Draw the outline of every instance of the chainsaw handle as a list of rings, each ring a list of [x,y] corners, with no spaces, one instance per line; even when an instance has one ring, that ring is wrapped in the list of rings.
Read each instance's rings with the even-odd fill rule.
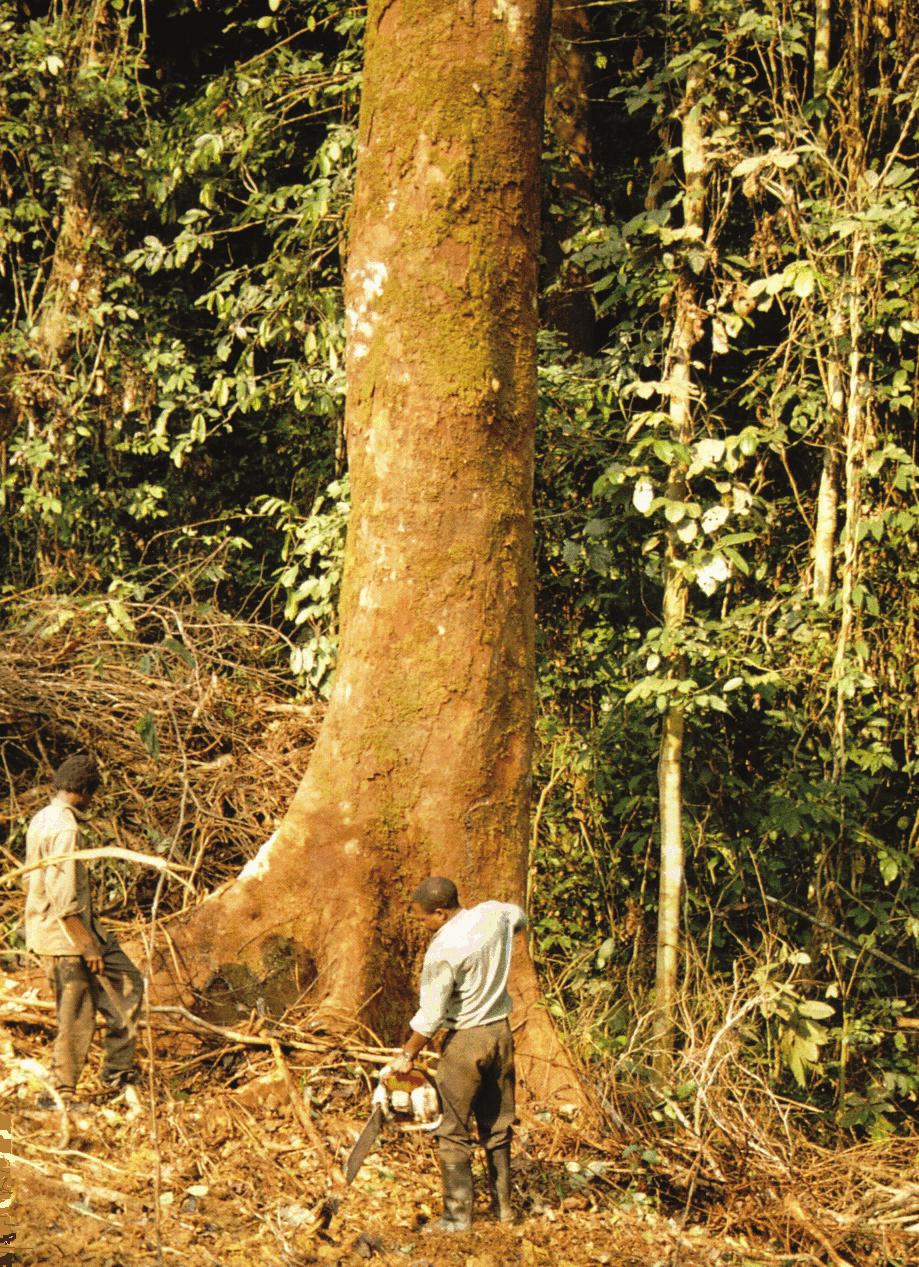
[[[404,1132],[414,1132],[418,1131],[425,1132],[433,1132],[440,1126],[443,1120],[443,1114],[440,1114],[433,1122],[425,1123],[412,1123],[400,1124],[400,1130]]]
[[[435,1082],[423,1069],[415,1068],[404,1074],[395,1072],[388,1065],[379,1073],[379,1080],[372,1096],[372,1104],[380,1109],[383,1119],[390,1120],[397,1116],[399,1111],[395,1111],[392,1106],[391,1097],[396,1090],[412,1095],[422,1087],[431,1088],[439,1108],[439,1099]],[[439,1127],[443,1119],[442,1111],[431,1121],[398,1122],[400,1131],[434,1131]]]

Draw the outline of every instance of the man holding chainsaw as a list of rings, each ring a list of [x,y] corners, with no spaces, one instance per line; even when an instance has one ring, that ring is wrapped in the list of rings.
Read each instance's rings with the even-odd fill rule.
[[[93,917],[88,871],[84,860],[68,856],[84,848],[78,814],[88,807],[99,784],[99,770],[91,757],[81,754],[69,756],[53,774],[53,800],[32,818],[27,829],[26,864],[46,863],[29,872],[25,912],[26,947],[38,956],[54,993],[58,1028],[53,1049],[52,1076],[62,1100],[72,1102],[93,1034],[97,1009],[106,1021],[102,1082],[115,1090],[132,1081],[136,1025],[144,990],[142,976],[112,936],[100,932]]]
[[[473,1196],[471,1166],[474,1121],[478,1140],[485,1147],[494,1214],[504,1223],[514,1219],[510,1199],[510,1143],[515,1110],[514,1046],[508,1018],[512,1006],[507,988],[514,934],[526,927],[525,911],[513,904],[489,900],[470,908],[460,907],[456,885],[445,877],[430,877],[419,885],[412,898],[412,913],[433,935],[423,960],[418,1011],[410,1022],[411,1035],[392,1067],[395,1072],[407,1072],[429,1039],[442,1029],[446,1031],[436,1078],[444,1116],[437,1131],[445,1210],[431,1230],[462,1232],[470,1227]]]

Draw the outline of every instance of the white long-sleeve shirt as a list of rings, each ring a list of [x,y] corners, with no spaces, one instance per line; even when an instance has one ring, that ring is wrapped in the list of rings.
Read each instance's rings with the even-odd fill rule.
[[[461,909],[440,928],[431,940],[424,958],[421,975],[419,1009],[410,1022],[412,1030],[431,1038],[440,1028],[463,1029],[492,1023],[507,1017],[511,1010],[511,1000],[507,988],[514,933],[526,927],[526,915],[518,905],[496,901],[486,901],[471,908]]]
[[[88,870],[85,861],[67,856],[83,847],[78,818],[72,808],[55,799],[34,816],[28,826],[26,844],[26,862],[30,864],[49,858],[60,857],[60,862],[28,872],[28,887],[25,909],[25,931],[27,948],[38,955],[74,956],[80,953],[62,921],[67,917],[76,914],[88,929],[96,933],[93,919]]]

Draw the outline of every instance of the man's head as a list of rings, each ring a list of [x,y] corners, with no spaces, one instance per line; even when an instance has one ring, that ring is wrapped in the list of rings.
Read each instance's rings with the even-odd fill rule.
[[[458,892],[455,883],[446,877],[432,876],[424,880],[416,889],[412,895],[411,903],[414,916],[431,931],[436,931],[459,910]]]
[[[52,784],[56,792],[66,794],[67,799],[78,806],[88,804],[99,785],[100,777],[97,764],[91,756],[82,753],[69,756],[53,773]]]

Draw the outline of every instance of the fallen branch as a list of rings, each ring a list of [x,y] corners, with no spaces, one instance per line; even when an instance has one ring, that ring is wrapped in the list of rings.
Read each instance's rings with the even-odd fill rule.
[[[183,1007],[175,1005],[162,1005],[149,1008],[151,1013],[179,1016],[194,1027],[224,1038],[228,1041],[256,1047],[271,1048],[276,1044],[280,1048],[325,1056],[331,1051],[340,1051],[350,1057],[383,1066],[389,1063],[398,1052],[397,1048],[344,1045],[335,1040],[305,1042],[272,1034],[245,1033],[207,1021]],[[429,1057],[437,1053],[425,1053]]]
[[[23,864],[4,873],[0,878],[0,885],[7,886],[19,877],[35,870],[59,865],[61,862],[77,859],[88,860],[103,858],[114,858],[149,867],[163,873],[168,873],[185,887],[195,892],[188,881],[178,874],[179,870],[190,871],[190,867],[172,863],[161,857],[141,853],[118,846],[108,846],[73,851],[43,858],[31,863]]]
[[[271,1040],[270,1044],[276,1067],[282,1079],[296,1119],[300,1124],[328,1171],[332,1170],[334,1161],[324,1141],[312,1121],[308,1108],[294,1086],[290,1072],[283,1057],[278,1040]]]
[[[835,1267],[855,1267],[850,1260],[843,1258],[837,1251],[828,1237],[817,1224],[813,1216],[805,1212],[796,1198],[788,1197],[785,1202],[785,1208],[792,1218],[804,1228],[807,1232],[821,1247],[828,1256]]]

